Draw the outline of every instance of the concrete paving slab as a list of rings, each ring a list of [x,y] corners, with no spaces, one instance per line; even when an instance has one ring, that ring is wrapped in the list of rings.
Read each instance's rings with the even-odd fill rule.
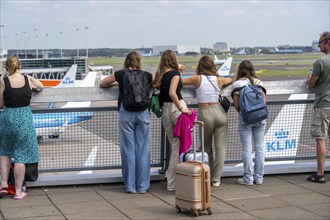
[[[129,203],[127,199],[122,199],[112,200],[110,201],[113,206],[121,210],[138,209],[143,209],[153,207],[155,211],[156,210],[160,209],[160,207],[163,207],[170,206],[170,205],[164,202],[153,196],[147,196],[140,194],[134,194],[129,201]],[[142,200],[143,198],[143,202],[141,202]]]
[[[227,189],[221,189],[212,191],[212,195],[217,198],[222,200],[225,201],[229,199],[233,199],[250,198],[259,197],[268,196],[261,192],[256,191],[254,186],[239,186],[238,184],[237,188],[233,188],[229,190]]]
[[[42,187],[43,191],[47,193],[48,194],[68,193],[73,193],[71,192],[79,193],[83,193],[87,191],[93,191],[94,189],[90,186],[64,186],[60,187]],[[34,190],[37,188],[30,188]]]
[[[324,220],[324,217],[315,214],[302,209],[298,207],[281,207],[277,208],[269,209],[262,210],[264,209],[249,211],[248,213],[257,217],[257,218],[264,219],[269,219],[273,220],[275,219],[279,220],[281,219],[286,220],[290,219],[301,220],[311,220],[311,219],[315,220],[320,219]]]
[[[265,175],[264,178],[263,185],[275,185],[290,184],[285,179],[281,179],[274,175]],[[237,179],[242,177],[224,177],[226,178],[221,178],[221,183],[220,187],[232,187],[236,185],[234,184],[238,185],[237,183]]]
[[[112,190],[108,189],[104,190],[96,190],[97,193],[102,196],[105,200],[110,201],[126,199],[139,199],[153,197],[152,194],[148,193],[144,194],[133,194],[127,193],[124,188],[120,189],[116,189]]]
[[[17,200],[19,201],[13,199],[13,196],[8,196],[4,199],[0,199],[0,205],[1,209],[5,210],[13,208],[17,208],[33,206],[52,205],[52,202],[48,199],[47,195],[41,195],[31,196],[28,194],[29,195],[25,198],[21,200]]]
[[[214,202],[212,202],[211,206],[211,210],[213,214],[217,214],[234,212],[238,212],[242,211],[229,204],[225,202],[219,200]]]
[[[113,211],[97,212],[95,212],[81,213],[65,215],[68,220],[86,219],[86,220],[97,219],[103,220],[106,219],[112,219],[117,220],[126,219],[130,219],[121,212],[117,210]]]
[[[245,197],[247,198],[242,197],[237,199],[231,199],[225,200],[225,202],[240,210],[246,211],[251,210],[257,210],[262,209],[260,210],[271,208],[282,207],[289,206],[290,204],[279,199],[269,196],[266,196],[262,197]]]
[[[299,207],[310,212],[313,212],[314,214],[322,216],[327,218],[330,219],[330,210],[329,203],[323,203],[325,204],[320,204],[304,205]]]
[[[330,189],[330,181],[327,182],[323,184],[316,183],[305,181],[304,183],[298,184],[297,184],[298,186],[306,188],[312,191],[317,192],[328,195],[329,197]]]
[[[52,205],[47,205],[43,206],[39,205],[41,206],[28,206],[11,208],[7,208],[2,210],[2,214],[3,212],[4,219],[17,219],[29,217],[38,217],[43,216],[44,218],[48,218],[46,217],[55,215],[57,216],[62,214]]]
[[[277,185],[279,186],[271,185],[273,186],[267,185],[263,185],[256,187],[255,186],[255,190],[261,193],[271,195],[283,195],[301,193],[306,193],[311,192],[310,190],[296,185],[290,184],[286,184],[288,185]]]
[[[81,213],[90,212],[99,212],[112,211],[117,210],[116,208],[112,206],[109,202],[104,200],[99,200],[101,201],[89,201],[85,202],[69,203],[56,204],[56,206],[64,215]]]
[[[192,215],[186,215],[181,213],[177,213],[175,208],[171,206],[151,206],[147,207],[134,209],[129,209],[125,210],[125,214],[131,219],[170,219],[174,218],[183,219],[190,219],[194,216]]]
[[[79,192],[61,193],[54,194],[50,194],[48,195],[51,200],[56,204],[75,203],[79,202],[94,201],[102,200],[102,198],[98,193],[93,190],[89,190],[91,191]]]
[[[50,216],[44,217],[46,216],[32,217],[24,218],[24,220],[46,220],[44,219],[51,220],[66,220],[66,218],[62,215],[53,215],[55,216]]]
[[[322,195],[322,194],[312,192],[310,193],[295,194],[279,195],[275,195],[274,198],[276,198],[291,204],[298,205],[318,204],[329,204],[330,200],[330,198],[327,196]]]
[[[219,219],[228,220],[255,220],[259,219],[247,213],[243,212],[231,212],[229,213],[224,213],[218,214],[206,215],[208,214],[198,216],[197,218],[193,218],[196,219],[210,219],[221,220]]]

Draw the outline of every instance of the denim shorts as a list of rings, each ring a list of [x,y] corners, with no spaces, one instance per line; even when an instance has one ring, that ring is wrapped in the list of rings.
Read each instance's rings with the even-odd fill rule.
[[[330,108],[314,108],[314,113],[311,125],[311,136],[315,139],[326,139],[327,137],[327,133],[330,138],[329,130],[330,118]]]

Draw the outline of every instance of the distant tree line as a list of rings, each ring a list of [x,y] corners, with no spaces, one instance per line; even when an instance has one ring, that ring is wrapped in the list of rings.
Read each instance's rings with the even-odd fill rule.
[[[153,48],[89,48],[88,51],[88,57],[125,57],[129,52],[134,51],[138,51],[142,53],[148,53]],[[78,53],[77,49],[47,49],[49,50],[42,49],[38,49],[38,57],[42,58],[44,53],[45,55],[44,57],[52,58],[56,58],[61,57],[61,51],[63,57],[76,57]],[[9,49],[8,52],[8,56],[13,55],[18,55],[19,58],[36,58],[36,50],[34,49],[27,50],[23,49]],[[275,47],[244,47],[246,54],[267,54],[273,52]],[[313,52],[312,47],[310,46],[293,46],[285,45],[283,46],[278,46],[279,49],[301,49],[305,52]],[[215,53],[212,48],[201,47],[201,55],[211,55]],[[183,55],[190,56],[194,56],[198,55],[197,53],[192,51],[188,51]],[[242,49],[243,47],[236,48],[232,47],[229,53],[235,53]],[[86,56],[86,49],[79,49],[79,56]]]

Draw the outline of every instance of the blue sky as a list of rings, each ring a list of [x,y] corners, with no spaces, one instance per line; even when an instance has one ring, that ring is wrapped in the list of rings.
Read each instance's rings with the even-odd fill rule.
[[[312,40],[318,40],[319,34],[330,29],[330,0],[268,1],[270,0],[256,1],[239,0],[233,1],[152,1],[114,1],[104,0],[92,1],[78,0],[74,1],[58,0],[22,0],[18,1],[12,0],[0,0],[1,45],[7,49],[24,48],[32,49],[37,48],[86,48],[86,42],[89,48],[109,47],[114,48],[124,48],[151,47],[155,45],[198,45],[202,47],[211,47],[216,42],[223,41],[228,43],[232,47],[265,46],[277,46],[286,44],[295,45],[311,45]]]

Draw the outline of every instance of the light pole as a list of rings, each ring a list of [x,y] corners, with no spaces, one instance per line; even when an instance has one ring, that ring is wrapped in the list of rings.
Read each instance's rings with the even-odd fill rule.
[[[77,48],[77,57],[79,57],[79,50],[78,45],[79,47],[78,40],[78,34],[79,28],[76,28],[76,34]]]
[[[46,48],[47,58],[49,58],[48,55],[48,33],[46,33]]]
[[[27,45],[26,43],[27,47],[27,56],[29,52],[30,42],[30,37],[27,37]]]
[[[2,51],[2,28],[6,27],[5,26],[5,25],[0,24],[0,51]]]
[[[16,55],[18,58],[18,35],[19,34],[15,33],[16,43]]]
[[[27,31],[23,31],[24,43],[25,55],[25,59],[27,59],[27,49],[26,46],[27,48],[26,43],[26,34],[25,36],[26,32]]]
[[[36,47],[36,59],[38,59],[38,51],[37,45]],[[37,44],[35,45],[39,44],[38,43],[38,35],[36,35],[36,40]]]
[[[37,39],[38,37],[36,33],[37,33],[37,29],[36,28],[32,29],[35,31],[36,37],[36,59],[38,59],[38,51],[37,46],[38,44]]]
[[[60,32],[60,57],[62,58],[63,57],[62,50],[62,33],[64,32],[60,31],[59,34]]]
[[[88,35],[86,32],[86,56],[88,59],[88,44],[87,43],[88,39]],[[86,31],[87,32],[89,28],[90,27],[84,27],[84,28]]]

